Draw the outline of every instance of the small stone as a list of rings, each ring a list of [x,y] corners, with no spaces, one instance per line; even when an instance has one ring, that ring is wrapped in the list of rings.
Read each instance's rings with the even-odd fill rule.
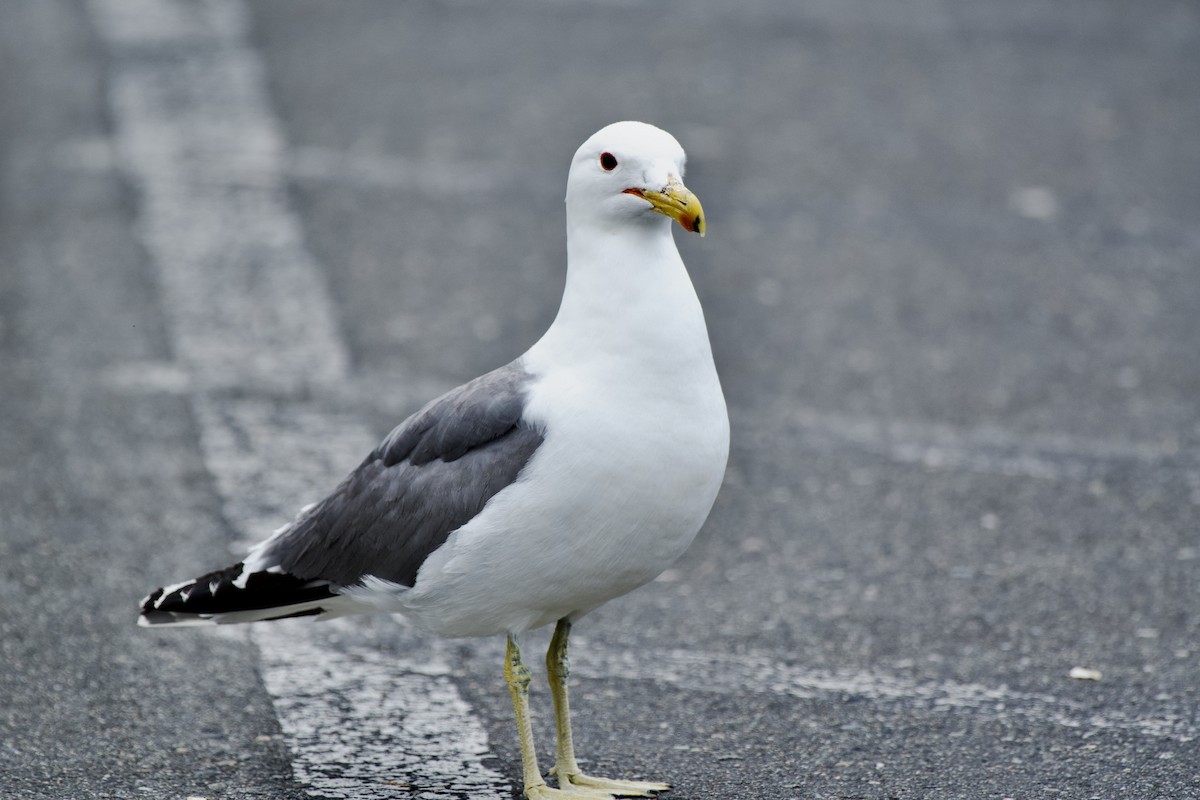
[[[1008,204],[1017,214],[1028,219],[1047,221],[1057,216],[1059,206],[1057,198],[1051,189],[1041,186],[1032,186],[1015,189],[1010,195]]]

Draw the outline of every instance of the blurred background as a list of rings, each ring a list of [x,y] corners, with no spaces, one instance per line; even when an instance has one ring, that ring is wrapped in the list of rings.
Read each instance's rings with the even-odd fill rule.
[[[1200,168],[1200,7],[1175,0],[880,0],[715,2],[382,0],[37,0],[0,9],[0,595],[0,786],[19,797],[306,796],[253,638],[142,633],[130,627],[136,599],[154,586],[223,564],[244,531],[207,423],[245,397],[261,404],[263,430],[306,431],[336,477],[358,459],[320,420],[349,420],[379,436],[434,394],[518,356],[553,319],[564,278],[563,192],[568,161],[580,141],[611,120],[637,118],[669,129],[689,152],[687,183],[706,205],[708,238],[676,236],[703,302],[734,428],[727,483],[697,544],[660,581],[599,611],[581,625],[578,740],[603,771],[671,780],[677,797],[1190,797],[1200,776]],[[286,252],[310,263],[315,284],[260,277],[212,291],[269,309],[281,298],[340,348],[330,375],[278,382],[189,335],[230,336],[271,370],[273,349],[204,304],[205,271],[163,268],[164,252]],[[452,647],[454,684],[487,732],[495,768],[515,787],[515,741],[492,642]],[[227,217],[202,220],[145,176],[171,173],[174,158],[188,163],[184,183]],[[207,129],[271,134],[245,170],[209,141]],[[254,499],[264,517],[321,489],[285,480]],[[709,660],[693,677],[655,675],[663,650]],[[378,622],[370,634],[380,647],[421,647],[403,627]],[[174,128],[166,146],[136,134],[150,107]],[[644,654],[637,668],[607,668],[605,654]],[[233,376],[216,388],[208,370],[226,359]],[[238,202],[264,187],[276,203]]]

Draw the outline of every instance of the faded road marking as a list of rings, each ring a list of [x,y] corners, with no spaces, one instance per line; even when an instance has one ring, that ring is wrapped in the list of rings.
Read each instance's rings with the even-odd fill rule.
[[[1119,468],[1190,470],[1200,474],[1200,453],[1182,447],[1176,438],[1155,442],[1073,436],[1057,433],[1021,434],[995,427],[960,428],[946,424],[889,419],[824,412],[799,407],[791,412],[788,434],[801,437],[809,449],[856,449],[899,462],[935,469],[965,469],[977,472],[1058,480],[1080,480],[1097,477]],[[768,449],[781,435],[780,429],[758,430],[752,420],[737,420],[743,432],[743,447],[756,442]]]
[[[510,798],[510,782],[481,762],[490,755],[486,731],[457,691],[445,660],[420,651],[422,657],[394,657],[374,648],[319,641],[337,634],[338,622],[314,626],[310,621],[290,621],[279,624],[258,626],[255,639],[261,649],[265,680],[285,733],[295,752],[293,767],[297,779],[312,787],[310,795],[323,798],[392,799],[399,793],[414,793],[426,800],[451,800],[455,798]]]

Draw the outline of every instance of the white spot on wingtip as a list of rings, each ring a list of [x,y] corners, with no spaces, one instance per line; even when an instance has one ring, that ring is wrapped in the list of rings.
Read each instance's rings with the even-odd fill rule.
[[[192,585],[194,581],[188,580],[163,587],[158,598],[154,603],[154,608],[159,609],[163,601],[166,597],[176,592],[184,589]],[[149,596],[143,599],[143,605],[149,598]],[[186,597],[183,598],[186,602]]]
[[[187,580],[162,587],[162,596],[170,594],[185,588],[193,584],[194,580]]]

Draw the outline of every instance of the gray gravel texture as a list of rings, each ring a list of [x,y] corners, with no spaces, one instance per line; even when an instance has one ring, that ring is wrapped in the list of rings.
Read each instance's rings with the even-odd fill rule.
[[[666,579],[600,610],[578,627],[577,743],[597,772],[671,780],[675,798],[1200,798],[1200,274],[1200,10],[1191,2],[1091,0],[677,3],[515,3],[256,0],[247,4],[274,105],[288,140],[293,203],[329,283],[354,360],[353,381],[321,403],[368,420],[381,434],[434,393],[506,361],[533,342],[553,316],[563,277],[562,191],[566,164],[578,141],[612,119],[640,118],[672,130],[690,152],[688,183],[706,203],[708,238],[677,236],[707,313],[735,430],[728,480],[707,528]],[[145,590],[224,560],[232,536],[196,448],[195,420],[174,388],[163,307],[131,226],[138,199],[113,168],[105,92],[106,57],[83,4],[52,0],[6,5],[0,30],[0,723],[0,792],[6,797],[301,797],[245,636],[150,635],[131,627],[133,604]],[[618,679],[617,669],[589,660],[588,646],[606,653],[706,652],[854,679],[802,698],[765,685],[714,689],[697,680]],[[515,741],[494,642],[456,645],[458,686],[487,726],[498,767],[518,781]],[[541,748],[548,753],[548,694],[534,694]],[[976,685],[994,693],[954,704],[929,699]],[[1101,670],[1101,681],[1069,680],[1073,666]]]

